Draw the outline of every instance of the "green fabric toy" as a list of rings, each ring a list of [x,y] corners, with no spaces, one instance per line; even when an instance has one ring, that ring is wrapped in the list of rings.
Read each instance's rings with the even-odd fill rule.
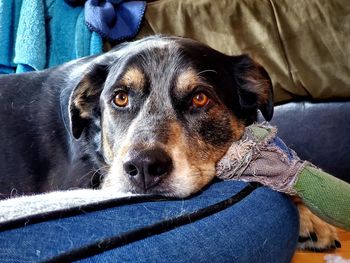
[[[312,212],[327,222],[334,225],[345,229],[350,230],[350,184],[338,179],[323,171],[307,161],[302,161],[293,150],[289,149],[277,135],[277,128],[266,123],[261,124],[254,124],[247,127],[243,136],[240,140],[232,144],[225,156],[217,163],[217,177],[226,180],[241,180],[249,182],[258,182],[273,189],[286,194],[299,196],[309,208]]]

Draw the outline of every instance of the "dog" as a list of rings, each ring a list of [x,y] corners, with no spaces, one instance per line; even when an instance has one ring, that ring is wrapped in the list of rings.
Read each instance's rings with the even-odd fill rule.
[[[0,130],[1,145],[0,164],[0,194],[4,197],[76,188],[113,188],[117,192],[144,193],[183,198],[197,192],[211,182],[215,175],[215,165],[222,157],[233,142],[240,139],[246,126],[256,121],[258,109],[268,121],[273,116],[273,98],[271,82],[268,73],[247,55],[228,56],[193,40],[177,37],[153,36],[138,41],[122,44],[102,55],[83,58],[43,71],[14,75],[0,76],[0,120],[3,125]],[[297,202],[301,217],[301,247],[316,249],[327,249],[335,246],[337,237],[334,228],[314,216],[301,202]]]

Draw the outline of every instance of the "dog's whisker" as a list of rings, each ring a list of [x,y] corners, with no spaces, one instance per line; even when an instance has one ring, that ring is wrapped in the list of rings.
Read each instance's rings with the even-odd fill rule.
[[[89,171],[80,177],[77,181],[81,181],[91,174],[92,174],[91,177],[90,181],[91,180],[93,179],[96,174],[97,173],[103,170],[104,169],[106,169],[110,167],[106,165],[105,165],[101,167],[97,169],[96,170],[93,166],[92,170]]]
[[[99,182],[102,182],[103,178],[107,175],[107,172],[101,172],[99,175],[99,179],[98,177]],[[93,185],[94,185],[94,180],[95,174],[98,172],[96,172],[91,176],[90,180],[90,184]]]
[[[198,77],[199,76],[204,73],[209,72],[211,72],[217,74],[217,71],[210,69],[206,69],[208,70],[204,70],[197,73]]]
[[[110,168],[108,167],[110,166],[106,165],[104,166],[103,166],[97,169],[94,169],[94,174],[92,175],[92,179],[95,175],[95,174],[101,172],[102,170],[103,173],[107,173],[107,170]],[[104,170],[106,169],[106,171],[103,171]]]

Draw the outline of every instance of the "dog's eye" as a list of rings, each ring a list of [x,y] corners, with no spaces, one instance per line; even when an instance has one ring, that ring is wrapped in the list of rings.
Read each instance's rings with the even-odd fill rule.
[[[127,106],[128,102],[128,96],[127,92],[123,91],[120,91],[116,93],[114,100],[115,105],[119,107],[123,107]]]
[[[209,100],[208,96],[202,92],[198,92],[200,93],[195,94],[192,99],[192,103],[194,107],[199,108],[206,106],[208,104]]]

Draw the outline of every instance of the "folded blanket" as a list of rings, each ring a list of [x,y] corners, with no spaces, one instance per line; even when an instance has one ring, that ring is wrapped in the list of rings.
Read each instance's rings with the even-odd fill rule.
[[[101,37],[96,33],[91,33],[85,23],[84,11],[82,7],[72,8],[63,1],[59,0],[42,0],[38,1],[24,0],[9,1],[7,0],[0,0],[0,74],[5,73],[24,72],[36,70],[41,70],[45,68],[54,66],[81,57],[101,53],[103,45]]]

